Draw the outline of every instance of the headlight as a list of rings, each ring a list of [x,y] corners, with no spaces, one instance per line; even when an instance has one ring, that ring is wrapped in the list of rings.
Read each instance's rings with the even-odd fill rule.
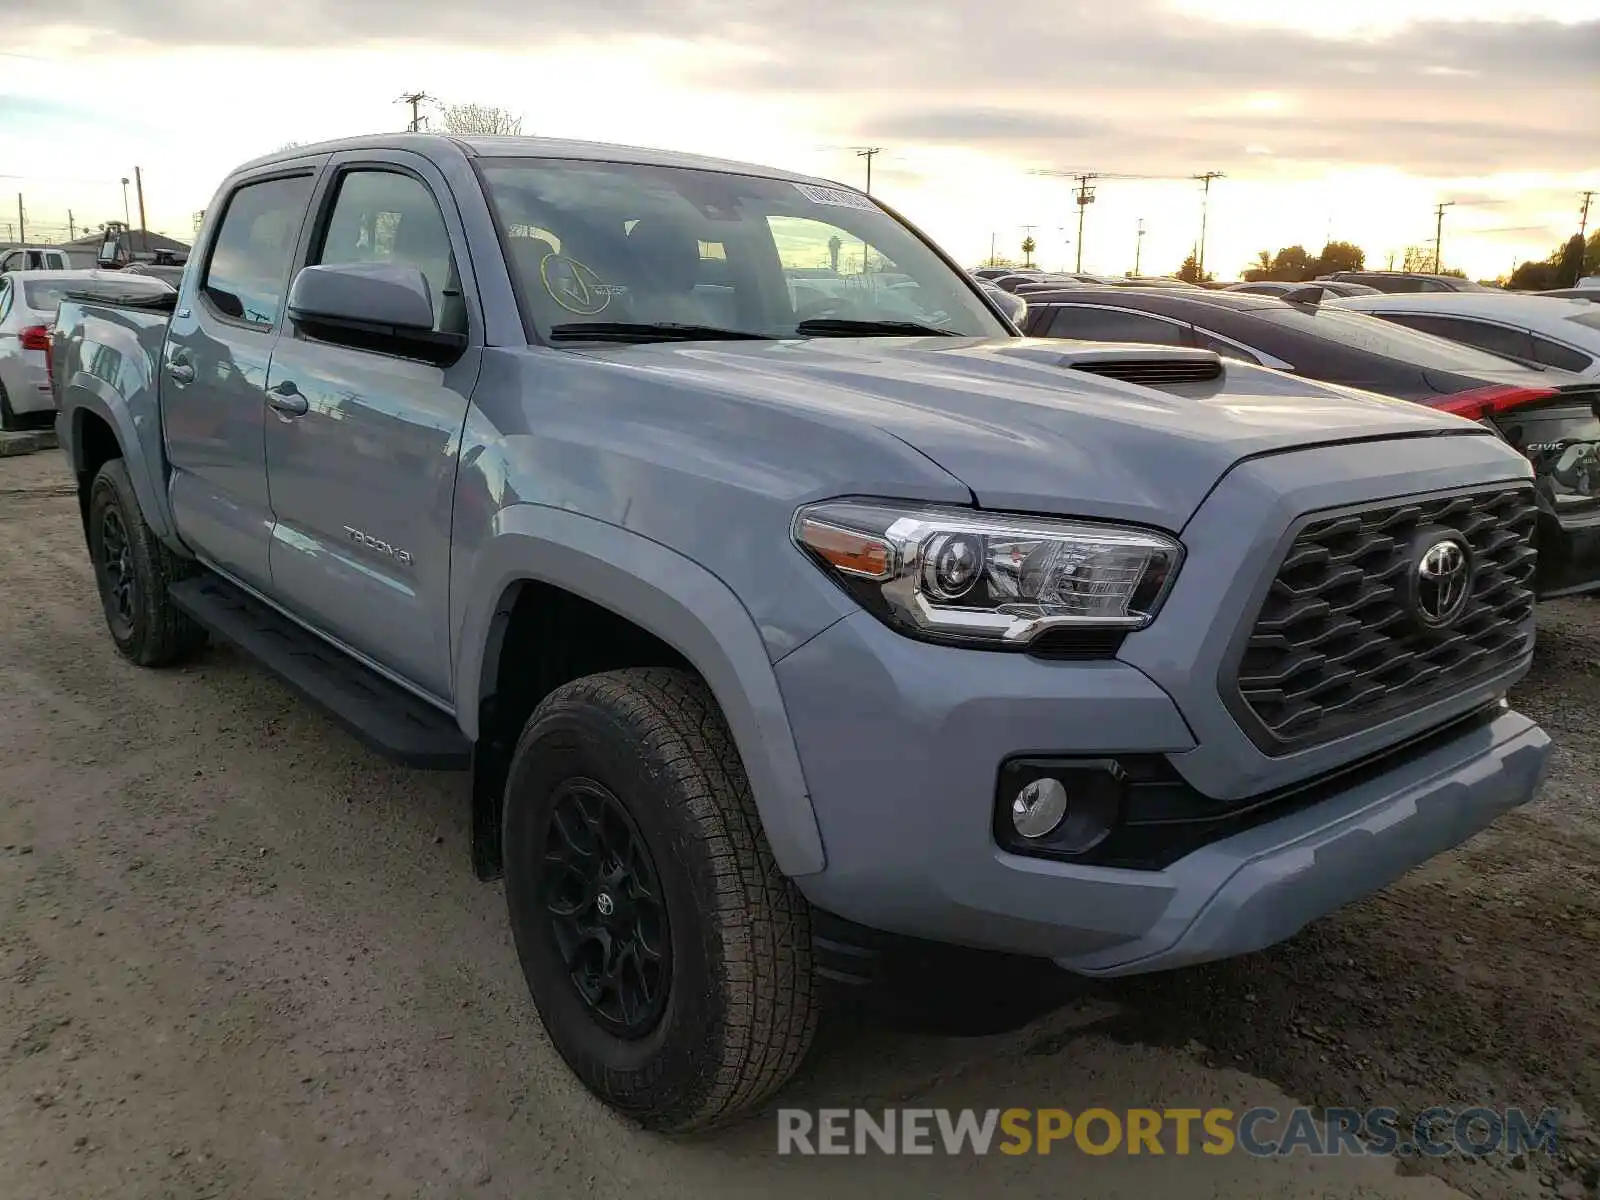
[[[1183,552],[1177,540],[1163,534],[1130,527],[870,501],[832,501],[804,507],[795,514],[793,539],[869,610],[905,633],[935,641],[1020,649],[1046,630],[1066,628],[1130,631],[1144,627],[1154,617],[1176,573]]]

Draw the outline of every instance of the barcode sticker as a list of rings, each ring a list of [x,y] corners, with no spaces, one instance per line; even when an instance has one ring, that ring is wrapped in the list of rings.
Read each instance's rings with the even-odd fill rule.
[[[861,194],[850,191],[796,183],[794,188],[813,203],[870,211],[878,211],[877,207],[871,199]]]

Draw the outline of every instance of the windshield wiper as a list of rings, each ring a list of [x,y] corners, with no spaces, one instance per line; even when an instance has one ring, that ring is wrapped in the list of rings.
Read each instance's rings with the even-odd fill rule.
[[[801,321],[795,329],[799,336],[908,336],[931,335],[948,337],[961,335],[953,331],[913,321],[852,319],[827,317]]]
[[[572,322],[553,325],[549,334],[551,341],[604,341],[634,343],[661,341],[727,340],[772,340],[770,335],[743,330],[693,324],[664,322],[598,322]]]

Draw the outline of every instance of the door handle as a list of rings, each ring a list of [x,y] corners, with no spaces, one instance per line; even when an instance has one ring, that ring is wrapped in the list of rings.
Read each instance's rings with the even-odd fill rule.
[[[190,362],[179,360],[172,360],[167,363],[167,372],[171,380],[180,386],[192,383],[196,377],[196,369]]]
[[[266,391],[266,400],[269,406],[279,413],[286,416],[295,416],[304,415],[309,409],[309,402],[292,381],[285,381]]]

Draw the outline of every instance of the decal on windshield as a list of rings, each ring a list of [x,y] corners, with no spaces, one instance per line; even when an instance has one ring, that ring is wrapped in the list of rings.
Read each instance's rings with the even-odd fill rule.
[[[814,203],[877,212],[877,206],[866,196],[846,190],[797,183],[793,185],[800,194]]]
[[[579,315],[589,316],[598,315],[608,307],[613,297],[625,291],[623,286],[603,283],[593,269],[574,259],[555,253],[545,255],[540,264],[540,279],[547,292],[562,308]]]

